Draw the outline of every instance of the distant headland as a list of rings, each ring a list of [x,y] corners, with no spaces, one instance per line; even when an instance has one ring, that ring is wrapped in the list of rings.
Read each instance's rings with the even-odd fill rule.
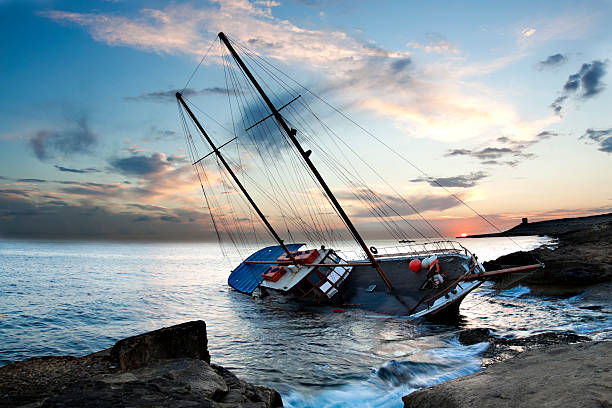
[[[588,226],[612,221],[612,213],[608,213],[599,215],[571,218],[564,218],[530,223],[527,218],[523,218],[521,223],[505,231],[498,233],[493,233],[469,235],[465,237],[456,237],[459,238],[478,238],[493,237],[516,236],[539,235],[549,235],[553,236],[565,233]]]

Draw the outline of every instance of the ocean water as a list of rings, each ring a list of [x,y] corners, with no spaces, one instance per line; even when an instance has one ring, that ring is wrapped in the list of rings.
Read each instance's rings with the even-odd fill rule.
[[[334,313],[330,306],[310,307],[253,298],[233,291],[225,282],[239,255],[230,253],[230,259],[225,259],[216,243],[145,243],[0,241],[0,365],[40,355],[82,355],[109,347],[118,339],[150,330],[190,320],[201,319],[207,323],[210,350],[213,362],[223,365],[248,381],[273,387],[281,392],[287,407],[402,407],[401,397],[419,388],[477,371],[481,363],[479,356],[486,348],[486,344],[463,346],[456,341],[457,331],[467,327],[489,327],[502,336],[519,337],[546,331],[573,331],[601,338],[611,338],[612,327],[607,290],[585,290],[563,297],[538,295],[522,285],[501,291],[487,284],[468,296],[462,304],[460,320],[454,325],[443,325],[397,317],[381,316],[357,309]],[[460,241],[484,261],[517,250],[515,244],[504,238],[486,238]],[[552,241],[543,237],[522,237],[513,239],[526,250]]]

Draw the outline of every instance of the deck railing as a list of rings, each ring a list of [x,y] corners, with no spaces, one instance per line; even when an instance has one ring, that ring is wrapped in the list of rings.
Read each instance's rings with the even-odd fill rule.
[[[417,257],[438,254],[454,254],[463,252],[467,255],[471,255],[469,250],[456,241],[445,240],[430,242],[406,244],[402,245],[378,248],[373,248],[372,252],[376,258],[384,258],[404,256],[413,256]],[[348,250],[350,251],[336,251],[341,258],[348,261],[352,261],[365,260],[365,255],[357,251]]]

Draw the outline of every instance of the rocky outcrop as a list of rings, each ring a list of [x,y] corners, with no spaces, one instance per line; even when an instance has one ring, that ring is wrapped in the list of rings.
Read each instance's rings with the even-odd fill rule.
[[[612,213],[591,216],[567,218],[535,222],[526,222],[519,224],[508,230],[498,233],[469,235],[468,238],[496,237],[505,236],[516,236],[543,235],[556,236],[570,232],[587,228],[595,225],[612,222]]]
[[[205,361],[210,364],[210,355],[207,348],[207,338],[206,325],[204,321],[192,321],[120,340],[111,348],[111,357],[116,361],[122,370],[138,368],[163,359],[182,358],[192,358]]]
[[[527,351],[518,356],[490,366],[479,372],[417,391],[404,397],[404,407],[409,408],[447,407],[452,408],[475,407],[491,408],[518,407],[570,407],[599,408],[612,406],[612,371],[610,365],[610,356],[612,352],[612,342],[588,342]]]
[[[110,349],[82,357],[51,357],[35,358],[0,368],[0,407],[116,407],[120,406],[139,407],[210,407],[221,408],[238,407],[253,408],[282,407],[282,399],[276,391],[265,387],[255,386],[239,379],[226,369],[210,363],[210,356],[207,349],[206,324],[202,321],[195,321],[161,329],[119,341]]]
[[[554,235],[559,240],[557,248],[540,248],[527,252],[518,252],[505,255],[493,261],[482,263],[486,270],[491,271],[504,268],[513,265],[523,265],[544,262],[545,268],[537,271],[523,280],[523,282],[534,285],[577,286],[583,286],[612,281],[612,222],[606,221],[600,223],[590,223],[562,233]]]

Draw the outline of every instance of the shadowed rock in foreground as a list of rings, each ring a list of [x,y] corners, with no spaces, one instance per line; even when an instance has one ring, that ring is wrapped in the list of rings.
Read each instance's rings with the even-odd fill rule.
[[[417,391],[404,397],[404,407],[409,408],[447,407],[452,408],[475,407],[491,408],[518,407],[570,407],[599,408],[612,406],[612,369],[610,363],[612,352],[612,342],[587,342],[584,343],[551,347],[545,350],[530,350],[510,359],[490,366],[480,372]]]
[[[193,321],[135,336],[119,341],[110,349],[82,357],[67,356],[34,358],[0,368],[0,407],[139,407],[213,407],[217,408],[234,407],[254,408],[283,407],[280,395],[270,388],[255,386],[239,379],[223,367],[211,364],[207,347],[206,324],[202,321]]]

